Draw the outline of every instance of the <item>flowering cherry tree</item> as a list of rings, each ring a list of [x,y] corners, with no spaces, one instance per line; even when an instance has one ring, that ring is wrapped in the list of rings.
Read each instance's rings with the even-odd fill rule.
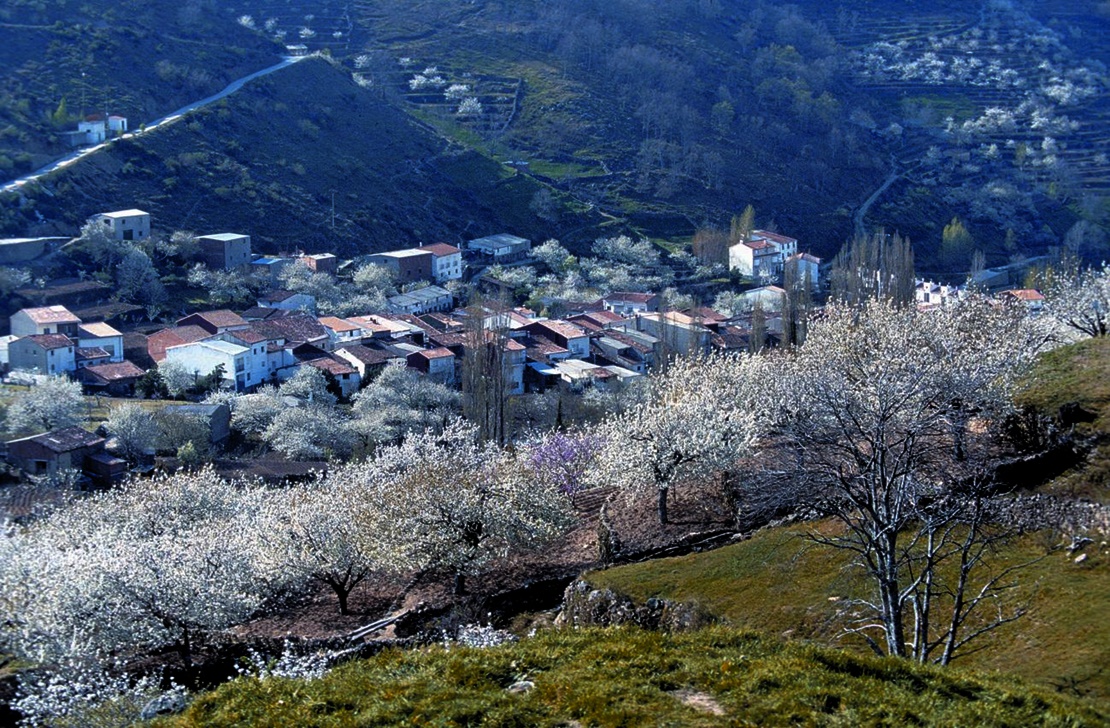
[[[465,577],[493,557],[506,555],[513,549],[538,547],[554,538],[573,522],[568,499],[554,486],[535,479],[529,463],[488,444],[479,444],[475,428],[457,421],[438,434],[428,432],[409,436],[401,445],[384,449],[373,462],[372,475],[380,484],[380,531],[393,552],[392,560],[411,568],[443,568],[455,573],[457,591],[462,591]]]
[[[297,579],[314,580],[330,587],[336,594],[341,614],[349,614],[348,599],[352,590],[375,572],[383,569],[382,556],[385,550],[375,526],[377,509],[373,492],[359,476],[362,465],[336,469],[321,481],[290,488],[268,499],[263,531],[273,548],[269,555],[276,560],[275,567],[293,572]]]
[[[74,426],[82,420],[86,408],[80,384],[62,376],[53,376],[41,380],[29,390],[18,395],[14,398],[7,412],[7,429],[13,432],[41,431]]]
[[[4,648],[32,661],[51,664],[74,658],[98,659],[145,650],[173,649],[187,669],[191,667],[198,639],[243,621],[262,608],[268,598],[284,589],[289,576],[270,559],[259,558],[265,547],[255,524],[266,492],[260,487],[228,482],[207,471],[128,484],[121,489],[76,503],[43,521],[5,538],[7,557],[0,566],[0,610],[0,635]]]
[[[701,359],[681,359],[652,382],[651,394],[646,401],[602,423],[598,431],[603,444],[594,477],[630,490],[653,489],[657,492],[657,508],[660,524],[667,523],[667,505],[669,490],[683,480],[710,474],[727,467],[745,454],[753,439],[759,407],[753,403],[759,393],[760,373],[765,364],[759,358],[730,356]]]
[[[1045,293],[1045,312],[1060,326],[1074,334],[1089,337],[1101,337],[1110,335],[1110,265],[1104,264],[1102,268],[1050,274]]]

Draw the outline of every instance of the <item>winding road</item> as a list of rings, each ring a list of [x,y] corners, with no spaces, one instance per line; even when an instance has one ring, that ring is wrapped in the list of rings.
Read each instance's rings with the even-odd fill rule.
[[[901,173],[897,170],[897,163],[892,155],[891,162],[892,171],[882,185],[871,194],[855,213],[853,217],[854,222],[853,227],[854,237],[865,237],[867,233],[864,223],[864,219],[869,209],[879,198],[899,177]]]
[[[286,56],[281,62],[255,72],[231,82],[220,92],[190,104],[147,124],[143,132],[130,132],[91,147],[82,148],[59,159],[27,175],[0,185],[0,193],[14,192],[28,184],[34,182],[55,171],[68,166],[82,158],[98,151],[121,139],[130,138],[140,133],[145,133],[164,125],[171,124],[190,112],[208,105],[226,97],[242,88],[246,83],[284,68],[303,60],[306,56]]]

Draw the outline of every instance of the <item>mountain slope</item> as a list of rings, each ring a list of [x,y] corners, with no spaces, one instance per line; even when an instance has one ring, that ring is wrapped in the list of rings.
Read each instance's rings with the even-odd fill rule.
[[[137,207],[150,211],[160,230],[188,229],[204,233],[229,229],[251,233],[257,250],[328,250],[350,255],[440,240],[451,242],[507,230],[541,239],[549,230],[528,208],[540,185],[483,155],[447,141],[402,112],[355,85],[348,74],[321,59],[309,59],[245,86],[240,92],[169,125],[110,146],[46,180],[42,188],[29,190],[21,212],[9,214],[5,229],[17,231],[41,213],[50,229],[74,231],[88,215],[101,210]],[[567,223],[588,226],[590,217],[567,213]]]
[[[181,3],[91,0],[79,3],[62,0],[11,0],[0,5],[0,178],[7,179],[33,169],[69,149],[58,133],[76,128],[77,121],[87,114],[108,112],[128,117],[132,128],[216,91],[234,79],[275,62],[283,47],[237,24],[231,11],[213,0],[185,0]]]

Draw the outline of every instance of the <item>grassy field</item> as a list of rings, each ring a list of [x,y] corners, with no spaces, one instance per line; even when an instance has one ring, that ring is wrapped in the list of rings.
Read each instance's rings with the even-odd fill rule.
[[[518,643],[489,649],[431,647],[412,651],[389,651],[371,659],[345,665],[316,681],[240,679],[198,699],[183,716],[157,721],[156,726],[369,726],[373,725],[598,726],[961,725],[965,726],[1102,725],[1110,716],[1091,704],[1032,688],[1017,681],[956,670],[941,670],[766,638],[750,632],[718,627],[687,634],[664,634],[625,629],[547,631]],[[509,691],[510,686],[526,680],[534,686],[521,692]]]
[[[1094,422],[1077,424],[1078,433],[1093,437],[1096,445],[1087,462],[1081,467],[1066,473],[1047,486],[1046,491],[1110,502],[1110,339],[1104,338],[1086,340],[1051,351],[1043,356],[1026,381],[1018,399],[1019,404],[1033,406],[1048,416],[1054,416],[1064,404],[1075,403],[1095,416]]]
[[[802,526],[761,531],[747,541],[707,553],[657,560],[591,573],[586,577],[595,586],[612,588],[639,601],[653,596],[697,603],[736,626],[865,651],[862,640],[841,637],[845,617],[840,608],[846,597],[864,596],[867,586],[859,570],[850,565],[845,554],[811,544]],[[1052,550],[1062,538],[1054,533],[1028,534],[999,554],[999,564],[1016,564],[1043,557],[1021,573],[1022,589],[1016,601],[1028,603],[1028,616],[989,635],[989,649],[955,662],[964,666],[1006,672],[1038,683],[1044,687],[1110,700],[1110,673],[1103,668],[1110,663],[1110,625],[1105,618],[1105,608],[1110,602],[1110,555],[1093,544],[1086,560],[1077,564],[1065,552]]]

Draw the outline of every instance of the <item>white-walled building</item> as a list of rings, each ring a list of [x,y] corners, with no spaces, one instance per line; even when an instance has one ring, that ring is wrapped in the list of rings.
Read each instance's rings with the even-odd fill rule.
[[[82,324],[78,325],[78,349],[100,348],[107,352],[111,363],[117,363],[123,361],[124,346],[123,341],[123,334],[106,323],[96,323]]]
[[[110,234],[118,240],[135,241],[146,239],[150,237],[151,229],[151,221],[150,214],[144,211],[135,209],[101,213],[93,216],[90,221],[104,226],[109,230]]]
[[[261,344],[256,355],[249,347],[218,340],[206,340],[192,343],[168,347],[166,351],[166,360],[177,362],[198,377],[206,376],[222,364],[224,371],[223,384],[227,387],[240,392],[251,389],[268,379],[263,373],[266,365],[265,344]]]
[[[756,230],[751,233],[747,239],[729,247],[729,268],[749,277],[756,278],[767,276],[776,278],[781,276],[786,261],[798,253],[798,241],[790,237],[762,230]]]
[[[8,346],[9,365],[14,370],[36,371],[48,375],[60,375],[76,371],[76,354],[73,340],[62,334],[43,334],[22,337],[11,342]]]
[[[13,336],[20,337],[44,334],[61,334],[75,338],[78,334],[78,327],[81,323],[81,319],[71,312],[65,306],[55,305],[43,307],[22,309],[10,316],[10,329]]]
[[[441,284],[451,280],[462,279],[464,268],[461,250],[453,246],[443,243],[435,244],[421,246],[420,250],[427,251],[432,254],[432,275],[435,282]]]

